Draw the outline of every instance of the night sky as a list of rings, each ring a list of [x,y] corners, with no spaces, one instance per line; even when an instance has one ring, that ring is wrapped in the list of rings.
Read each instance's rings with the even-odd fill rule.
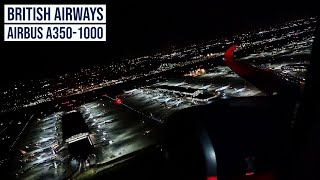
[[[309,15],[315,12],[308,1],[303,1],[299,3],[280,5],[278,1],[256,1],[255,5],[248,2],[236,1],[208,0],[195,0],[191,1],[181,0],[152,0],[146,1],[126,0],[92,1],[94,0],[81,1],[72,0],[67,3],[107,3],[107,42],[3,42],[3,35],[2,36],[1,51],[0,80],[4,84],[17,80],[43,77],[57,73],[75,71],[81,67],[85,67],[95,64],[107,64],[111,61],[115,61],[120,58],[134,57],[151,54],[155,52],[165,52],[170,50],[173,46],[178,47],[184,46],[194,42],[199,42],[209,40],[215,37],[223,37],[229,34],[240,32],[260,26],[280,22],[286,19]],[[50,1],[38,0],[31,3],[65,3],[65,1],[54,0]],[[17,0],[4,0],[4,2],[12,4],[19,3]],[[3,6],[2,4],[0,14],[3,16]],[[3,25],[1,27],[1,34],[3,34]],[[0,18],[3,24],[3,17]]]

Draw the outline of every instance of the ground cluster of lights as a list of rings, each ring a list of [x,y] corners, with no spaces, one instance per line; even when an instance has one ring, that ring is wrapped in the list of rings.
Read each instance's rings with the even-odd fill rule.
[[[82,115],[90,131],[87,133],[81,133],[73,136],[63,141],[62,122],[62,117],[67,111],[55,112],[35,119],[31,124],[30,131],[24,132],[20,142],[13,147],[14,156],[5,159],[1,159],[0,163],[6,163],[9,167],[11,175],[15,176],[19,179],[37,179],[51,176],[60,179],[68,178],[78,176],[87,175],[88,171],[93,172],[101,171],[111,165],[108,163],[123,156],[132,154],[150,146],[155,145],[157,136],[157,127],[151,126],[151,121],[146,116],[131,109],[123,105],[116,100],[109,97],[103,97],[99,100],[76,107],[74,111],[79,111]],[[68,144],[81,139],[89,137],[90,137],[94,150],[93,154],[87,159],[82,161],[72,158],[68,150]]]
[[[92,68],[82,69],[76,73],[67,73],[54,78],[50,78],[17,83],[8,87],[2,91],[1,102],[3,102],[0,108],[1,112],[13,111],[25,107],[32,106],[56,99],[76,94],[79,94],[139,78],[169,70],[200,62],[205,62],[215,57],[220,57],[227,46],[237,41],[241,42],[239,50],[248,56],[242,58],[246,59],[271,56],[286,51],[294,53],[299,53],[297,49],[308,53],[315,28],[315,17],[301,19],[292,21],[262,29],[257,29],[251,32],[236,35],[226,38],[213,40],[205,43],[193,44],[184,48],[173,49],[171,53],[160,53],[150,56],[145,56],[133,59],[124,59],[108,65],[94,66]],[[253,47],[254,51],[247,49],[252,49]]]
[[[114,98],[104,95],[98,100],[75,107],[75,111],[80,111],[91,132],[77,135],[73,139],[79,136],[90,137],[94,148],[94,168],[87,161],[78,161],[71,159],[67,147],[67,142],[63,141],[62,137],[61,118],[64,112],[58,112],[38,118],[32,123],[32,130],[22,137],[22,142],[13,148],[20,150],[16,156],[11,160],[11,166],[15,175],[23,179],[44,177],[51,176],[64,178],[74,176],[90,176],[111,166],[110,162],[114,163],[118,159],[155,144],[157,137],[157,127],[151,125],[150,120],[162,123],[173,113],[179,110],[193,106],[210,103],[214,100],[235,97],[252,96],[265,95],[249,83],[232,72],[228,67],[223,66],[219,66],[214,68],[206,70],[205,74],[198,76],[183,76],[140,88],[127,91]],[[197,96],[204,93],[208,94],[207,101]]]
[[[203,91],[207,91],[213,98],[226,98],[231,97],[263,95],[260,91],[233,73],[229,68],[223,66],[207,70],[207,74],[201,76],[191,77],[187,77],[183,76],[179,79],[173,79],[161,82],[142,88],[126,91],[115,98],[103,95],[100,99],[75,107],[73,111],[79,111],[84,119],[89,128],[90,132],[72,136],[64,141],[62,138],[62,117],[65,112],[58,112],[42,114],[42,118],[38,117],[31,123],[32,129],[24,135],[21,140],[13,149],[20,149],[13,158],[10,165],[13,174],[22,179],[35,178],[51,176],[62,178],[70,177],[74,176],[87,175],[88,171],[93,172],[101,171],[109,167],[111,162],[115,160],[150,146],[156,144],[157,134],[158,127],[154,126],[154,121],[163,123],[169,115],[178,110],[192,106],[211,103],[197,98]],[[90,137],[94,150],[94,162],[95,166],[93,168],[87,161],[79,161],[70,158],[68,150],[68,144],[78,138],[85,138]],[[171,88],[183,88],[196,91],[187,91],[175,90]],[[167,89],[159,87],[173,87]]]
[[[130,90],[119,96],[124,99],[124,103],[133,108],[139,110],[148,116],[161,122],[164,122],[169,115],[178,110],[193,106],[207,104],[217,99],[223,99],[233,97],[256,96],[264,94],[249,83],[232,72],[228,67],[223,66],[219,66],[208,70],[206,74],[200,76],[196,76],[176,78],[161,82],[142,88]]]
[[[37,118],[31,125],[33,127],[27,132],[22,132],[25,134],[21,138],[21,142],[14,149],[19,150],[18,155],[11,159],[10,164],[13,167],[12,172],[16,177],[21,179],[36,178],[53,175],[58,178],[65,178],[68,174],[67,169],[67,165],[66,161],[69,155],[66,147],[64,142],[62,138],[61,121],[61,117],[62,113],[58,112],[41,118]]]

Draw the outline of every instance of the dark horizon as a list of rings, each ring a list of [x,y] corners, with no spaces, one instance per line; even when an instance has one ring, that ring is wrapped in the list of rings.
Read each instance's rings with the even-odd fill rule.
[[[206,0],[185,2],[180,0],[172,1],[155,1],[151,2],[143,1],[136,2],[126,1],[115,1],[107,3],[107,42],[101,42],[4,42],[2,37],[1,51],[4,52],[2,57],[7,54],[10,59],[5,61],[0,68],[1,76],[0,81],[5,84],[20,80],[36,79],[56,74],[75,71],[83,67],[89,67],[96,64],[107,64],[122,59],[136,57],[153,54],[153,53],[170,51],[174,47],[183,47],[192,43],[208,41],[216,37],[223,37],[232,34],[254,29],[261,26],[269,25],[300,17],[314,15],[310,11],[311,4],[306,3],[302,4],[295,4],[289,7],[283,7],[275,5],[275,2],[270,1],[252,5],[241,2],[211,1]],[[92,1],[71,1],[68,3],[92,3]],[[6,1],[3,3],[9,3],[13,4],[18,1]],[[225,12],[226,7],[230,8],[230,12]],[[35,3],[45,3],[42,1],[32,1]],[[93,3],[102,3],[100,0]]]

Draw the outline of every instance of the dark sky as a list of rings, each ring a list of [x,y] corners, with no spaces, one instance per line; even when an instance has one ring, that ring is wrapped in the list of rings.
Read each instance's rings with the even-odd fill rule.
[[[270,1],[257,1],[253,4],[241,1],[209,0],[195,0],[191,1],[183,0],[150,0],[146,1],[132,0],[118,0],[98,1],[90,0],[84,1],[76,0],[72,0],[67,3],[107,3],[107,42],[3,42],[3,35],[2,37],[1,50],[0,81],[3,83],[15,80],[24,79],[35,78],[59,72],[65,72],[70,71],[93,64],[106,64],[115,59],[127,57],[133,57],[170,49],[172,45],[181,46],[186,45],[191,42],[196,42],[210,39],[218,35],[222,36],[231,33],[236,33],[241,31],[259,26],[282,21],[287,18],[292,18],[300,16],[313,14],[312,5],[303,0],[299,3],[291,2],[291,4],[281,5],[279,1],[272,0]],[[39,0],[29,2],[36,3],[65,3],[65,1],[54,0],[50,1]],[[3,0],[9,4],[19,3],[19,0]],[[1,15],[3,15],[3,9],[1,9]],[[0,33],[3,34],[3,28]]]

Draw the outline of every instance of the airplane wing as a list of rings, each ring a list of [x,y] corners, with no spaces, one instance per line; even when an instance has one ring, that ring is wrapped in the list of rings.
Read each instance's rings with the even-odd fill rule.
[[[245,79],[254,85],[259,89],[268,95],[276,94],[289,95],[296,95],[300,93],[301,84],[297,82],[292,80],[288,77],[282,76],[284,75],[279,75],[271,70],[261,69],[254,66],[245,62],[234,60],[234,52],[238,45],[233,45],[224,53],[224,60],[227,66],[231,69],[241,77]]]

